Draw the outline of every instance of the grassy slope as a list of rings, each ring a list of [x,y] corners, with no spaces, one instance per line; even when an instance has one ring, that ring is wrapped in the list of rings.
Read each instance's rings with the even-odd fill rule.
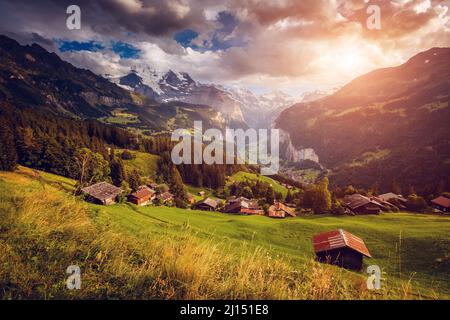
[[[137,170],[141,176],[154,178],[154,175],[157,170],[157,161],[159,157],[155,155],[147,153],[135,151],[129,151],[129,152],[133,154],[134,158],[131,160],[123,160],[125,168],[125,170],[129,173],[134,170]],[[120,154],[125,150],[116,149],[116,154]]]
[[[203,238],[216,237],[220,240],[247,241],[250,247],[262,247],[277,255],[284,256],[297,267],[314,257],[311,241],[313,234],[339,228],[342,228],[363,238],[374,258],[365,260],[365,264],[377,264],[382,268],[388,281],[407,280],[412,279],[412,286],[428,294],[430,288],[450,294],[448,250],[450,243],[450,217],[442,217],[402,213],[377,216],[351,217],[318,216],[279,220],[274,220],[264,217],[229,216],[219,213],[213,213],[162,207],[151,207],[139,208],[126,204],[107,208],[96,206],[100,213],[100,217],[114,217],[125,231],[140,236],[157,233],[163,236],[168,233],[175,232],[182,226],[188,226]]]
[[[343,228],[363,238],[374,258],[365,262],[380,265],[385,272],[384,276],[389,287],[397,286],[399,277],[405,280],[412,278],[412,290],[428,297],[450,297],[450,290],[448,280],[450,273],[448,257],[450,222],[448,217],[406,214],[406,213],[364,217],[342,217],[320,216],[282,220],[274,220],[264,217],[245,217],[161,207],[151,207],[139,208],[126,204],[108,207],[88,205],[92,221],[96,225],[109,228],[120,235],[129,242],[135,241],[142,244],[147,239],[154,238],[168,240],[175,239],[188,230],[195,240],[209,242],[212,249],[217,243],[226,244],[226,249],[220,249],[222,253],[229,252],[235,260],[237,255],[247,252],[252,255],[256,247],[263,248],[275,259],[283,261],[297,270],[314,269],[316,265],[310,265],[310,261],[313,256],[311,245],[311,238],[314,233],[337,228]],[[73,184],[71,180],[48,174],[40,173],[38,179],[30,169],[21,168],[20,172],[15,174],[0,173],[0,195],[2,206],[6,205],[10,191],[20,187],[24,191],[30,191],[41,188],[43,184],[53,192],[54,188],[69,190]],[[339,283],[354,274],[332,267],[321,271],[332,270],[336,274],[344,274]],[[336,298],[355,297],[350,294]],[[402,290],[409,291],[407,285],[403,285]],[[193,297],[205,297],[198,294]],[[293,297],[305,297],[297,294]]]
[[[281,192],[285,197],[288,189],[280,184],[279,182],[267,176],[259,175],[252,173],[242,172],[238,172],[229,178],[227,182],[227,185],[237,182],[248,180],[258,180],[271,184],[275,192]]]

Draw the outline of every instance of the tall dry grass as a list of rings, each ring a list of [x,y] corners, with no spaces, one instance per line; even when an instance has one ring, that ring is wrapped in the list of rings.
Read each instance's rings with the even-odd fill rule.
[[[0,205],[0,298],[7,299],[213,299],[364,299],[389,297],[389,293],[374,294],[365,290],[365,279],[336,268],[310,261],[299,269],[294,268],[288,261],[273,257],[263,249],[250,250],[244,243],[239,249],[227,242],[218,243],[215,239],[200,240],[187,227],[177,236],[139,238],[117,231],[112,222],[96,224],[92,218],[92,213],[84,203],[46,187],[43,191],[34,191],[19,195],[11,194],[5,202]],[[66,290],[66,267],[73,264],[79,265],[82,271],[82,290]]]

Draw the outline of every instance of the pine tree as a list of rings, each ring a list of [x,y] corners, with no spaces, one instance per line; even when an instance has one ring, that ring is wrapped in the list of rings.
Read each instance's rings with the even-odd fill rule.
[[[313,208],[316,213],[325,213],[330,211],[332,203],[331,198],[331,194],[329,190],[328,191],[329,181],[327,177],[325,177],[316,187],[316,194],[314,203]]]
[[[186,197],[184,186],[181,176],[177,169],[173,164],[172,167],[170,171],[169,183],[171,192],[178,198],[183,199]]]
[[[275,193],[272,187],[269,187],[267,190],[265,197],[266,198],[266,202],[269,204],[273,204],[275,199]]]
[[[285,200],[287,203],[291,203],[293,201],[293,197],[290,189],[289,189],[286,196]]]
[[[130,187],[133,192],[137,191],[139,187],[142,184],[141,177],[138,171],[137,170],[133,170],[129,175],[128,182]]]
[[[17,154],[13,136],[12,132],[8,126],[4,122],[0,122],[0,171],[14,171],[17,165]]]
[[[119,160],[113,160],[110,165],[111,169],[111,177],[112,181],[115,186],[120,187],[123,181],[126,180],[126,176],[124,167],[123,163],[121,159],[117,159]]]

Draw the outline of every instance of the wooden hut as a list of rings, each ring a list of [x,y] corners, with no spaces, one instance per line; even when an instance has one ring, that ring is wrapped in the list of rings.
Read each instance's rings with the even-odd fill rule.
[[[198,210],[209,211],[215,211],[218,205],[217,201],[214,201],[216,200],[209,198],[207,198],[194,204],[193,208]]]
[[[86,194],[89,200],[95,203],[106,205],[111,205],[117,203],[117,198],[123,191],[123,190],[113,185],[106,182],[102,182],[83,188],[80,190],[85,194]]]
[[[431,203],[432,207],[439,211],[447,213],[450,212],[450,199],[443,196],[441,196],[431,200]]]
[[[372,257],[369,252],[363,240],[360,238],[344,230],[340,229],[315,235],[313,238],[313,245],[317,260],[320,262],[336,265],[347,269],[356,270],[361,270],[362,268],[364,256],[370,258]]]

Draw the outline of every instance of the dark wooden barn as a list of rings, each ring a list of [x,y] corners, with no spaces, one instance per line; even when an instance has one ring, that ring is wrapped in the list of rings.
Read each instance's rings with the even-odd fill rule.
[[[358,194],[352,194],[354,195],[349,195],[344,198],[344,202],[346,206],[352,213],[356,215],[379,214],[383,210],[387,210],[387,208],[380,203],[374,200],[362,195]]]
[[[449,213],[450,211],[450,199],[443,196],[440,196],[440,197],[433,199],[431,202],[432,207],[442,212]]]
[[[218,205],[216,201],[210,198],[207,198],[194,204],[193,208],[197,210],[210,211],[215,211]]]
[[[317,260],[323,263],[328,263],[352,270],[361,270],[363,265],[363,257],[372,258],[363,240],[360,238],[346,231],[340,229],[319,234],[313,237],[313,245]]]
[[[106,205],[111,205],[116,203],[118,196],[124,191],[117,187],[106,182],[101,182],[84,188],[80,190],[87,195],[88,200],[95,203]]]

